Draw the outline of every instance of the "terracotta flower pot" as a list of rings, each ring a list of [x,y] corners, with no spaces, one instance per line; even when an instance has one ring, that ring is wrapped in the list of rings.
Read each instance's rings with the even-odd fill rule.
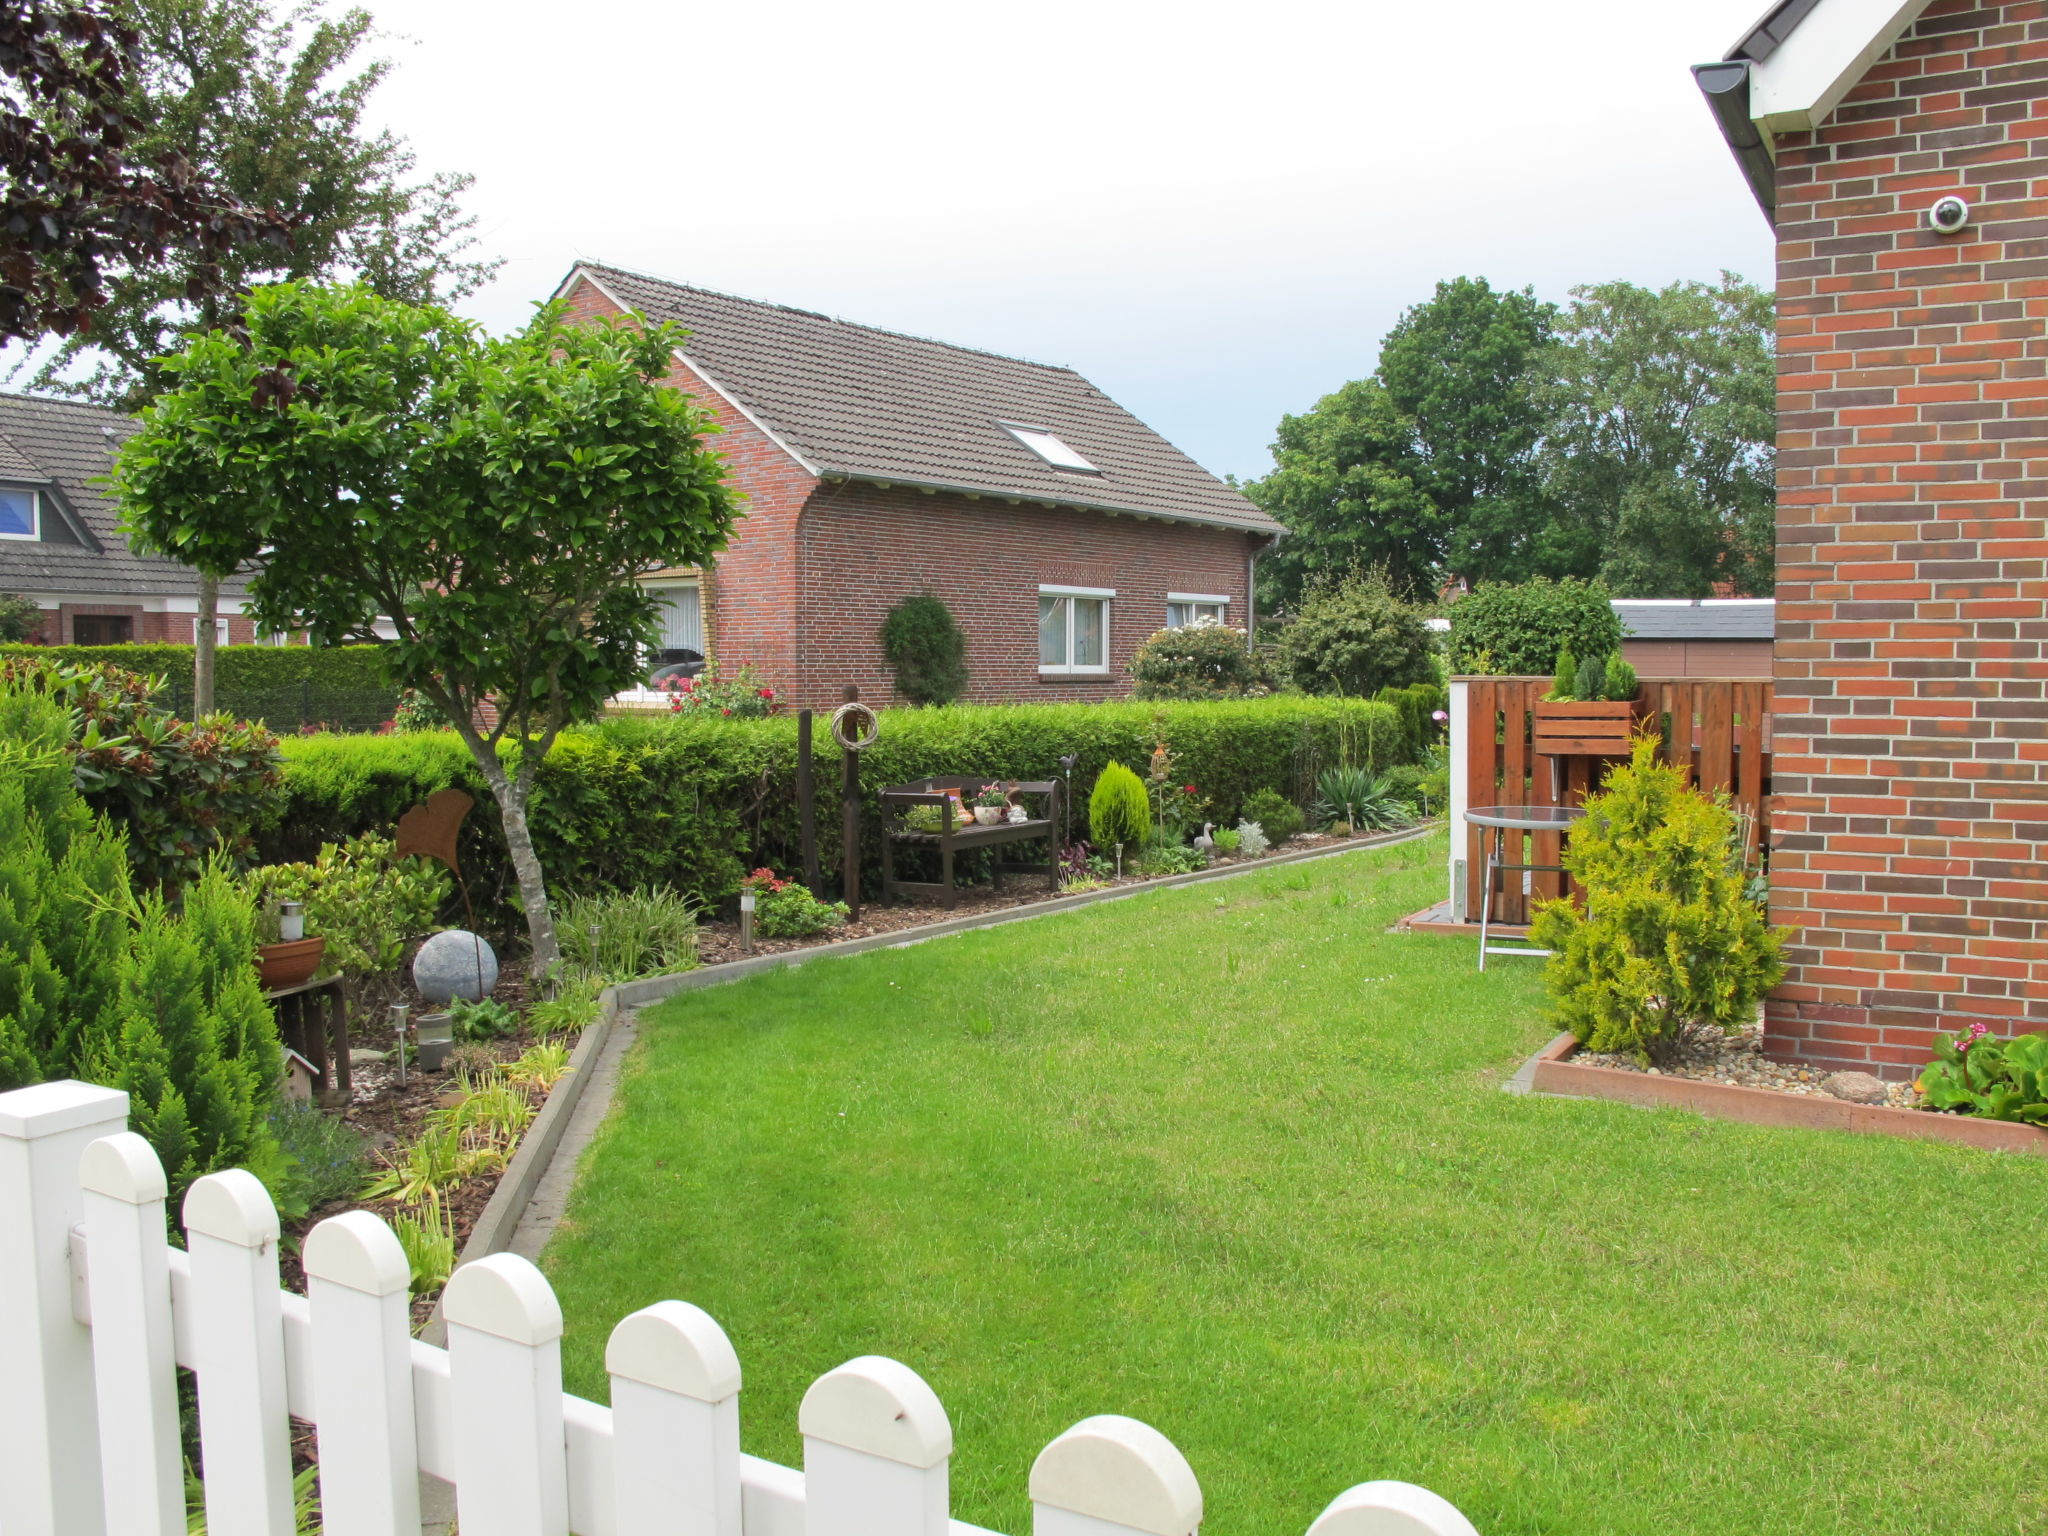
[[[1542,756],[1607,756],[1626,757],[1630,752],[1634,705],[1629,700],[1612,701],[1568,702],[1538,701],[1534,708],[1533,751]]]
[[[267,990],[276,991],[300,985],[312,978],[324,954],[325,942],[324,935],[299,940],[258,946],[256,950],[260,984]]]

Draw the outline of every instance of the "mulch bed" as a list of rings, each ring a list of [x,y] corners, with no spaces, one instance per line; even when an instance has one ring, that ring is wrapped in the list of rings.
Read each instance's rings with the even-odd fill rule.
[[[879,892],[867,893],[859,919],[808,938],[756,939],[752,955],[774,954],[901,931],[943,921],[1033,904],[1058,896],[1042,875],[1009,875],[1004,892],[997,894],[989,883],[961,884],[958,904],[949,907],[933,899],[916,897],[892,906],[880,905]],[[1219,869],[1259,864],[1283,853],[1290,855],[1312,850],[1333,852],[1386,834],[1375,832],[1345,838],[1318,833],[1301,833],[1257,858],[1217,857],[1211,868]],[[751,958],[741,945],[737,918],[703,921],[698,930],[698,955],[705,966]],[[1136,887],[1154,883],[1148,878],[1131,875],[1102,882],[1105,887]],[[837,871],[825,871],[826,896],[836,894]]]

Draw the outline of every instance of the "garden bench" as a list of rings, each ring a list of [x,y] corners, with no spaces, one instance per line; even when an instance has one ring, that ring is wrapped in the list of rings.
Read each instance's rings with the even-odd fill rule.
[[[1004,821],[992,826],[955,824],[954,805],[965,802],[992,780],[967,776],[937,776],[881,791],[884,901],[894,902],[898,891],[936,896],[948,906],[956,906],[960,895],[954,884],[955,857],[960,853],[1043,839],[1047,854],[1044,863],[1010,863],[998,858],[993,866],[993,884],[1000,893],[1005,873],[1046,874],[1050,891],[1058,889],[1061,784],[1057,781],[1003,782],[1013,805],[1023,804],[1026,797],[1042,799],[1041,813],[1021,822]],[[894,870],[897,844],[923,844],[937,849],[941,875],[937,882],[898,879]],[[939,809],[937,830],[918,829],[906,824],[907,813],[923,805]]]

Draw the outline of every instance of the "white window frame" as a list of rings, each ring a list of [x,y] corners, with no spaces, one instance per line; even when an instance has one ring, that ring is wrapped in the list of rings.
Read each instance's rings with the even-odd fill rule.
[[[1206,616],[1214,618],[1217,623],[1227,623],[1230,598],[1226,595],[1168,592],[1167,597],[1167,628],[1186,627],[1205,616],[1199,609],[1214,608],[1214,613]],[[1184,604],[1192,610],[1184,624],[1175,624],[1173,620],[1173,608]]]
[[[1041,658],[1038,669],[1041,676],[1108,676],[1110,669],[1110,640],[1111,606],[1117,594],[1115,589],[1048,584],[1040,584],[1037,595],[1041,598],[1066,598],[1101,602],[1102,663],[1092,665],[1075,665],[1071,660],[1075,650],[1074,603],[1068,603],[1065,654],[1069,659],[1067,663],[1047,665]]]
[[[229,644],[229,621],[227,616],[217,614],[215,620],[215,646],[224,646]],[[192,619],[193,645],[197,645],[200,632],[201,616],[194,612]]]
[[[5,486],[0,489],[26,494],[30,499],[30,530],[24,534],[0,530],[0,539],[28,542],[40,541],[41,507],[41,493],[32,487],[14,486]]]

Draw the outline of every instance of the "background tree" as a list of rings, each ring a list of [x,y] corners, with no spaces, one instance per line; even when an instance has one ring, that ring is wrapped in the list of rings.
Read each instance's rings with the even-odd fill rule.
[[[381,615],[398,635],[383,651],[394,684],[415,689],[444,713],[465,741],[499,808],[538,973],[559,959],[544,878],[528,828],[527,807],[537,767],[564,727],[596,716],[609,696],[638,682],[657,633],[658,600],[634,579],[649,568],[700,565],[724,544],[736,513],[720,461],[702,445],[709,421],[662,379],[683,333],[671,326],[573,326],[551,305],[523,333],[493,341],[445,310],[384,299],[360,287],[325,289],[290,284],[258,289],[248,301],[244,334],[200,334],[169,367],[176,384],[145,412],[117,462],[116,487],[137,542],[218,575],[249,565],[251,606],[265,629],[307,629],[317,645],[368,639]]]
[[[1724,272],[1718,285],[1681,281],[1656,292],[1623,281],[1578,287],[1545,363],[1540,397],[1552,425],[1544,453],[1546,476],[1558,517],[1597,558],[1596,570],[1621,597],[1700,598],[1725,581],[1741,592],[1770,592],[1773,583],[1775,410],[1774,307],[1771,295]]]
[[[1281,632],[1278,663],[1295,686],[1308,693],[1335,693],[1368,699],[1383,688],[1402,686],[1431,678],[1433,644],[1421,610],[1399,596],[1383,570],[1320,580],[1305,590],[1298,616]]]
[[[0,592],[0,643],[17,644],[27,642],[40,631],[44,620],[43,612],[35,600],[16,594]]]

